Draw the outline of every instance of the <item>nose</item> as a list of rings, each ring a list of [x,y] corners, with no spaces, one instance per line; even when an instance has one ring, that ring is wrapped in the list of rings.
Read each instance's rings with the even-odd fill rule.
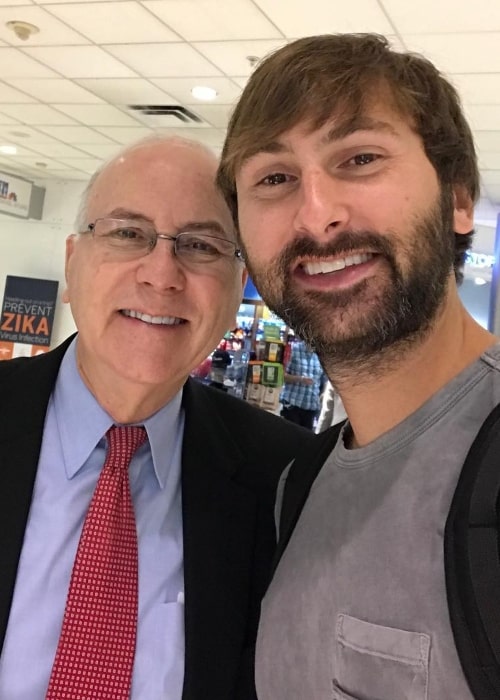
[[[302,174],[299,192],[299,199],[294,222],[296,231],[303,234],[311,235],[320,238],[340,232],[348,225],[349,215],[344,184],[324,169],[317,168]]]
[[[139,283],[152,287],[156,291],[161,293],[167,291],[179,291],[184,288],[186,279],[184,269],[175,255],[174,250],[174,242],[171,240],[159,238],[153,250],[148,254],[142,257],[138,260],[137,279]]]

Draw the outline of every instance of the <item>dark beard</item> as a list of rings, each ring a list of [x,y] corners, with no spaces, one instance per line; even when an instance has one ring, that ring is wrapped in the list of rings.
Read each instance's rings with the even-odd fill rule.
[[[304,237],[295,240],[264,270],[257,270],[249,263],[250,274],[268,306],[302,338],[316,350],[326,368],[335,368],[335,374],[343,369],[352,373],[353,368],[370,370],[385,364],[384,359],[393,361],[395,352],[400,352],[424,336],[437,316],[445,297],[454,259],[454,234],[452,230],[453,207],[451,193],[443,193],[431,210],[415,222],[414,229],[403,242],[397,234],[391,232],[381,235],[372,231],[346,231],[339,234],[327,245],[319,245],[312,238]],[[327,292],[302,290],[295,282],[290,272],[299,257],[321,258],[355,252],[368,249],[384,259],[386,272],[386,282],[369,277],[348,289]]]

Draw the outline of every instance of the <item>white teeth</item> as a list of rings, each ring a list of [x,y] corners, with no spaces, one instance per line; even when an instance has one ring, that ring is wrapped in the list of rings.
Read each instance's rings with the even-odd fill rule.
[[[177,325],[183,322],[184,320],[176,317],[160,316],[152,316],[148,314],[144,314],[134,310],[123,309],[122,312],[125,316],[138,319],[142,321],[150,324],[161,325]]]
[[[370,260],[373,256],[372,254],[367,253],[363,254],[356,254],[332,261],[322,261],[303,263],[303,270],[309,275],[326,274],[338,271],[350,266],[361,264]]]

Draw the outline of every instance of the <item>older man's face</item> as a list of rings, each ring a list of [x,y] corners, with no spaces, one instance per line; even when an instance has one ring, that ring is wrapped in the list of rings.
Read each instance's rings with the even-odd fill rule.
[[[242,265],[234,258],[228,257],[202,265],[190,266],[174,255],[172,241],[160,240],[152,252],[142,257],[123,259],[96,237],[89,235],[69,237],[67,245],[67,299],[70,303],[79,332],[78,357],[80,371],[91,389],[106,387],[112,392],[116,382],[147,385],[148,391],[158,393],[158,407],[178,390],[191,370],[205,358],[234,321],[241,298],[244,273]],[[216,167],[215,159],[188,144],[176,143],[154,143],[139,147],[113,163],[98,178],[90,194],[87,223],[103,218],[134,218],[152,224],[158,232],[174,234],[207,222],[219,228],[228,239],[233,240],[230,215],[213,183]]]

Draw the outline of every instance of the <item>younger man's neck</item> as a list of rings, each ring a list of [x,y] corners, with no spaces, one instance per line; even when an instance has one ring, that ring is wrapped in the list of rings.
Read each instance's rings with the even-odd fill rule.
[[[477,324],[459,303],[452,313],[443,314],[425,336],[414,343],[392,349],[375,359],[373,365],[361,371],[359,367],[353,367],[351,375],[344,365],[339,373],[325,362],[325,368],[332,382],[341,396],[352,428],[351,447],[360,447],[366,445],[401,422],[419,408],[433,395],[474,361],[489,347],[499,341],[496,337]]]

